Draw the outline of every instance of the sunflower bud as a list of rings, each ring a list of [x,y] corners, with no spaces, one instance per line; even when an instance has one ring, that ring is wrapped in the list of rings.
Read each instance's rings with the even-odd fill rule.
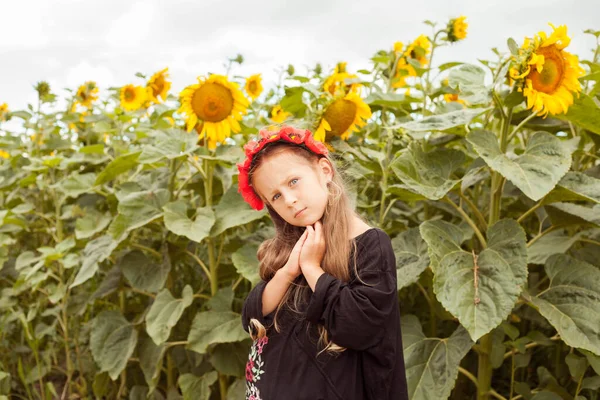
[[[232,59],[232,61],[238,63],[238,64],[242,64],[244,61],[244,59],[242,55],[241,54],[237,54],[236,58]]]
[[[289,64],[286,71],[287,72],[289,76],[293,76],[295,71],[295,69],[293,65],[291,64]]]
[[[44,81],[39,81],[34,88],[38,93],[38,96],[41,101],[45,101],[49,100],[49,96],[51,95],[50,90],[50,86],[48,82]]]
[[[320,75],[322,72],[322,65],[319,63],[317,63],[314,69],[315,76],[316,75]]]

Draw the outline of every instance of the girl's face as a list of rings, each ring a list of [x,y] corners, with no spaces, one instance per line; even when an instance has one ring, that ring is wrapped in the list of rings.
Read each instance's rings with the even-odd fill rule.
[[[258,169],[254,172],[252,180],[253,186],[265,203],[270,205],[285,221],[294,226],[307,226],[313,224],[322,218],[327,204],[328,195],[327,182],[331,180],[333,175],[333,170],[327,159],[321,158],[312,166],[303,158],[288,152],[282,152],[272,155],[265,159]]]

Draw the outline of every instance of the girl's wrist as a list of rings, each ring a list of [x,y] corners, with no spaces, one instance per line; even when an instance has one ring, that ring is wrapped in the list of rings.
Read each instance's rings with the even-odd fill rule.
[[[299,275],[295,275],[292,273],[284,266],[276,272],[276,275],[278,275],[287,282],[290,283],[294,281]]]

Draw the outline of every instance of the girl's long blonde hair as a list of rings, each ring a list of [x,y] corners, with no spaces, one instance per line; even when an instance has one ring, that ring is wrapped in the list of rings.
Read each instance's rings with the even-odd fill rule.
[[[350,280],[351,274],[348,264],[349,257],[353,248],[353,273],[358,277],[356,262],[356,244],[354,240],[349,240],[351,220],[358,216],[354,211],[346,192],[346,185],[343,177],[338,172],[334,161],[328,156],[316,154],[304,147],[283,142],[275,142],[265,146],[261,152],[255,155],[249,173],[249,182],[252,182],[252,176],[266,158],[284,152],[303,158],[316,170],[316,164],[319,159],[325,157],[331,163],[333,174],[331,182],[327,184],[328,192],[328,200],[322,220],[323,234],[326,245],[326,250],[321,265],[323,270],[336,278],[346,282]],[[306,228],[289,224],[272,209],[265,200],[266,207],[274,224],[276,233],[274,237],[266,240],[259,246],[257,257],[259,261],[259,274],[262,279],[267,281],[274,277],[276,272],[286,264],[293,248]],[[295,313],[301,315],[300,304],[311,291],[304,277],[301,276],[290,286],[276,309],[273,324],[277,332],[281,332],[277,317],[282,307],[286,306]],[[319,345],[324,347],[319,353],[326,351],[333,353],[338,353],[346,350],[328,339],[327,331],[323,325],[318,324],[319,338]],[[265,337],[266,329],[257,319],[251,319],[250,324],[251,337],[255,339]],[[255,328],[258,335],[252,334]]]

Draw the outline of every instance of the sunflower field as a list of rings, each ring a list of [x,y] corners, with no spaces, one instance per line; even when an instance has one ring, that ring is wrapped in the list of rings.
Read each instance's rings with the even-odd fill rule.
[[[283,69],[278,83],[263,82],[260,73],[245,78],[234,74],[243,57],[230,58],[222,70],[201,76],[179,93],[172,93],[168,68],[147,76],[140,72],[122,87],[102,88],[91,80],[59,97],[46,81],[36,84],[38,102],[20,111],[0,101],[0,399],[244,399],[250,337],[241,327],[240,309],[248,292],[258,281],[257,245],[275,233],[267,213],[252,210],[237,192],[237,163],[244,161],[243,144],[263,129],[274,129],[284,124],[310,129],[329,149],[344,172],[359,213],[391,236],[395,251],[409,394],[412,399],[598,400],[600,370],[600,31],[588,30],[598,43],[591,54],[571,55],[567,27],[550,25],[520,42],[508,38],[506,49],[494,49],[495,59],[468,64],[459,61],[436,65],[434,51],[445,46],[468,45],[466,17],[458,17],[441,25],[426,21],[426,33],[372,54],[370,68],[357,70],[340,61],[330,71],[319,64],[305,72],[290,65]]]

